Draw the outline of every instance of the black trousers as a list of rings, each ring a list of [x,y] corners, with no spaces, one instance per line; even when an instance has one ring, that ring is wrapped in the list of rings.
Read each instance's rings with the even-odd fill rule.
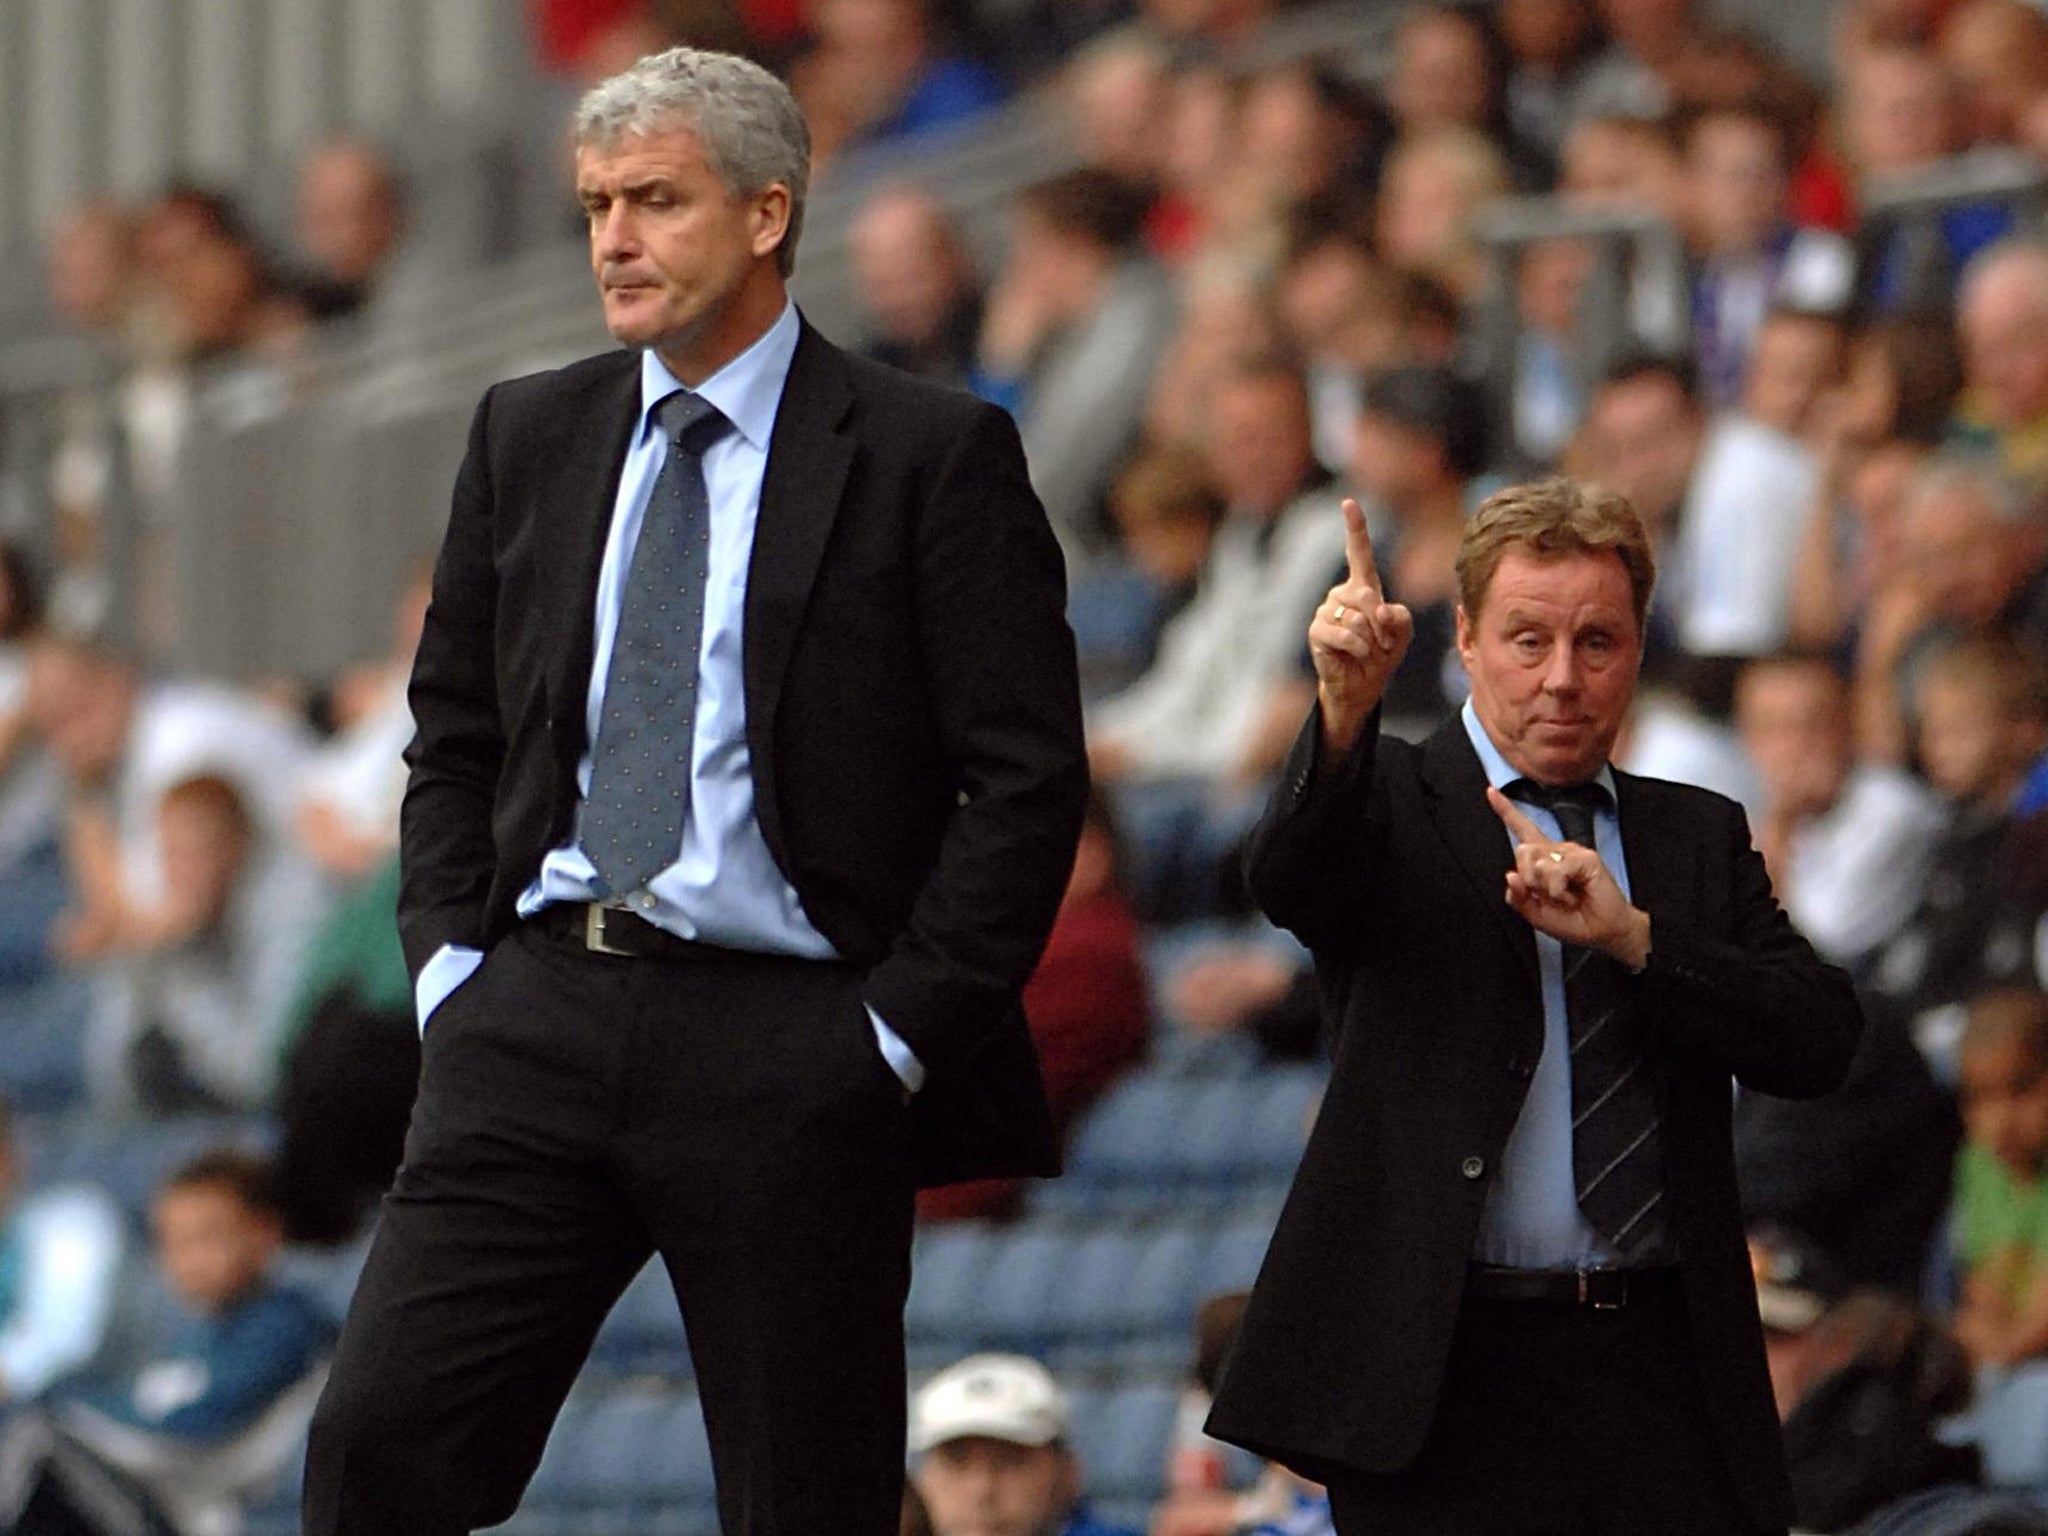
[[[1398,1473],[1333,1481],[1330,1491],[1338,1536],[1763,1536],[1742,1509],[1707,1413],[1682,1301],[1675,1288],[1613,1312],[1535,1302],[1465,1299],[1437,1413],[1418,1461]]]
[[[603,1317],[651,1252],[660,1252],[677,1294],[704,1406],[725,1536],[894,1536],[900,1512],[906,1400],[902,1313],[909,1277],[912,1196],[903,1090],[877,1048],[853,967],[706,949],[678,961],[598,956],[528,924],[504,941],[431,1018],[404,1163],[389,1194],[312,1431],[304,1503],[306,1536],[457,1536],[511,1515]]]

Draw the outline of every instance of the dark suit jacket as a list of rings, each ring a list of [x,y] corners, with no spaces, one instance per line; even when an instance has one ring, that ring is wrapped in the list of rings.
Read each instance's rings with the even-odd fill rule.
[[[869,968],[864,997],[930,1071],[912,1112],[921,1181],[1054,1171],[1058,1159],[1018,996],[1038,957],[1068,876],[1087,788],[1073,645],[1065,623],[1062,560],[1030,483],[1009,416],[979,401],[844,354],[805,325],[791,366],[766,466],[744,616],[744,676],[757,816],[766,844],[813,922],[846,958]],[[599,566],[640,392],[638,352],[620,351],[492,387],[475,413],[409,695],[417,724],[402,820],[401,933],[413,975],[446,942],[487,949],[514,925],[516,898],[574,827]]]
[[[1511,840],[1484,798],[1485,774],[1457,716],[1419,747],[1369,734],[1335,771],[1318,771],[1319,718],[1311,718],[1249,852],[1249,876],[1261,906],[1312,946],[1335,1038],[1333,1078],[1220,1384],[1211,1432],[1318,1475],[1399,1470],[1421,1450],[1438,1395],[1483,1203],[1543,1045],[1535,932],[1503,900]],[[1846,1073],[1861,1021],[1847,977],[1820,962],[1777,907],[1739,807],[1707,791],[1617,773],[1618,810],[1633,898],[1652,917],[1652,961],[1630,985],[1636,1020],[1668,1064],[1667,1193],[1709,1407],[1737,1487],[1760,1523],[1784,1525],[1791,1512],[1733,1172],[1729,1079],[1791,1097],[1824,1093]]]

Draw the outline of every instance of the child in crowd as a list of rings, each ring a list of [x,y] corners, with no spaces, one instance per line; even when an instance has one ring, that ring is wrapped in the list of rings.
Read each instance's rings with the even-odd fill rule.
[[[1994,988],[2038,983],[2034,936],[2043,908],[2037,839],[2025,835],[2014,810],[2027,775],[2048,745],[2048,669],[2031,649],[2003,635],[1950,639],[1925,655],[1910,686],[1917,752],[1925,777],[1948,801],[1948,823],[1934,842],[1912,917],[1881,949],[1868,977],[1872,988],[1910,1022],[1915,1041],[1944,1079],[1965,1000]]]
[[[272,1270],[283,1235],[266,1163],[240,1151],[220,1150],[201,1155],[172,1175],[155,1196],[151,1216],[161,1277],[191,1318],[126,1380],[56,1396],[45,1411],[13,1420],[0,1447],[0,1531],[97,1530],[103,1525],[84,1515],[109,1488],[128,1512],[124,1529],[213,1529],[248,1487],[275,1475],[299,1443],[334,1335],[333,1324],[309,1293],[277,1282]]]
[[[2048,1352],[2048,1185],[2041,1176],[2048,1161],[2048,994],[2016,989],[1989,993],[1972,1003],[1959,1051],[1959,1092],[1965,1124],[1965,1142],[1956,1167],[1954,1218],[1956,1256],[1963,1280],[1955,1325],[1956,1336],[1978,1365],[2010,1365]]]

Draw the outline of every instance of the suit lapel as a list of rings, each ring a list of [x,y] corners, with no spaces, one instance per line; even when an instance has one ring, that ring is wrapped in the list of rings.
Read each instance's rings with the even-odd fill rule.
[[[639,352],[623,351],[617,372],[602,374],[581,386],[550,419],[535,424],[535,506],[546,563],[563,598],[557,610],[564,627],[548,650],[551,662],[547,683],[550,715],[560,724],[554,733],[555,752],[571,772],[584,744],[584,718],[594,647],[595,609],[600,566],[617,496],[619,478],[640,404]]]
[[[773,726],[782,689],[803,617],[835,521],[855,450],[855,438],[839,430],[853,398],[843,356],[804,321],[779,408],[765,472],[747,586],[744,627],[744,667],[748,741],[756,787],[756,812],[766,841],[779,858],[784,854],[774,784]]]
[[[1693,877],[1697,864],[1692,851],[1676,832],[1682,818],[1657,815],[1658,785],[1618,771],[1614,773],[1617,795],[1617,808],[1631,903],[1644,911],[1667,914],[1679,921],[1694,922],[1696,904]]]
[[[1421,777],[1429,812],[1441,838],[1449,845],[1455,863],[1477,889],[1483,907],[1491,913],[1533,980],[1540,978],[1534,930],[1504,903],[1505,879],[1515,864],[1511,839],[1484,797],[1488,781],[1459,714],[1453,714],[1424,744]]]

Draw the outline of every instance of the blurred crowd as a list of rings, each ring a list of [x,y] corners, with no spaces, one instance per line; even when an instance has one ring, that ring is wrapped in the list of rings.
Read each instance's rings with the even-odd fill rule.
[[[1308,957],[1248,911],[1237,855],[1314,692],[1303,631],[1343,564],[1342,497],[1365,505],[1389,594],[1415,612],[1417,637],[1386,700],[1387,729],[1422,735],[1463,702],[1452,567],[1466,513],[1502,482],[1557,470],[1628,494],[1655,534],[1660,570],[1641,700],[1620,765],[1713,787],[1744,803],[1780,900],[1815,946],[1857,978],[1869,1023],[1850,1084],[1812,1105],[1742,1096],[1737,1148],[1804,1520],[1815,1530],[1961,1530],[1977,1484],[2048,1488],[2048,239],[2034,222],[2048,175],[2048,14],[2030,0],[1833,0],[1823,70],[1796,70],[1778,38],[1732,30],[1705,0],[1517,0],[1401,7],[1374,59],[1268,56],[1279,0],[536,0],[532,33],[548,68],[589,80],[674,39],[737,47],[785,68],[812,119],[824,177],[859,192],[846,252],[870,353],[1008,406],[1067,558],[1098,792],[1057,928],[1026,1002],[1065,1125],[1139,1062],[1194,1071],[1321,1054]],[[422,572],[351,673],[238,688],[154,670],[147,537],[133,614],[115,615],[98,512],[121,477],[150,517],[198,382],[267,387],[306,337],[372,312],[405,277],[404,178],[376,145],[352,137],[317,146],[301,165],[288,255],[260,240],[224,193],[195,186],[77,209],[50,242],[51,307],[117,363],[119,389],[79,400],[52,468],[58,518],[44,547],[0,550],[0,1034],[57,1006],[93,1116],[250,1115],[275,1129],[270,1183],[238,1200],[299,1243],[348,1242],[397,1159],[418,1054],[409,985],[392,926],[406,675],[426,596]],[[913,1413],[919,1513],[936,1536],[1085,1536],[1085,1463],[1056,1384],[1033,1362],[992,1357],[935,1378]],[[1204,1309],[1187,1418],[1153,1530],[1168,1536],[1321,1530],[1315,1491],[1222,1454],[1192,1427],[1231,1316],[1227,1297]],[[1010,101],[1034,103],[1069,129],[1072,159],[1011,197],[998,229],[970,222],[911,174]],[[33,1375],[6,1353],[37,1226],[27,1197],[0,1200],[0,1403],[33,1397],[93,1353],[70,1342]],[[1025,1191],[985,1184],[927,1194],[926,1221],[1014,1216]],[[1909,217],[1887,193],[1930,188]]]

